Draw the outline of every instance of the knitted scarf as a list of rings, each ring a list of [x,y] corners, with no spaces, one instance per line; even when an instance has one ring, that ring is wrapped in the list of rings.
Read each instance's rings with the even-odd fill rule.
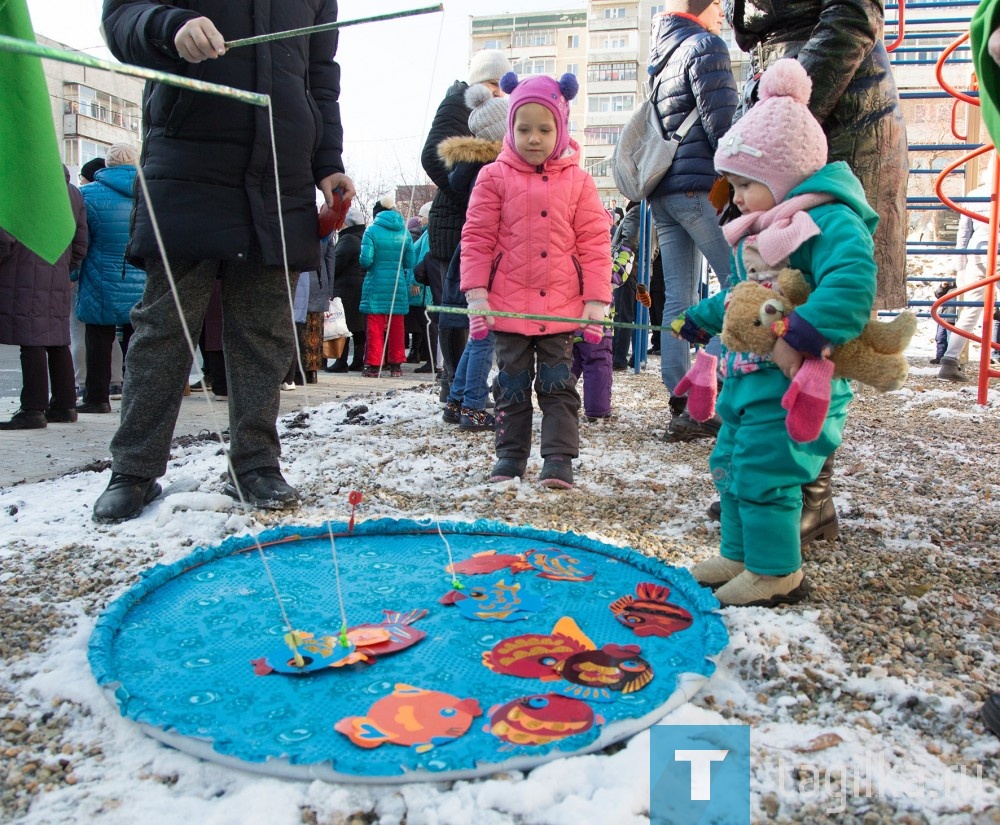
[[[735,247],[740,240],[749,235],[756,234],[758,251],[765,262],[770,266],[775,266],[785,260],[808,239],[820,233],[820,229],[806,212],[812,208],[834,200],[832,195],[825,193],[806,193],[795,196],[768,210],[744,215],[724,225],[723,232],[730,245]]]

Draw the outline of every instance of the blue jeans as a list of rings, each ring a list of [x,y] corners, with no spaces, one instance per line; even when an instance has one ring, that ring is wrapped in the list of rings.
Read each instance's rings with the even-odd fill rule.
[[[458,363],[451,384],[448,401],[460,404],[462,407],[477,410],[485,410],[487,397],[489,391],[488,378],[493,362],[495,339],[494,333],[490,332],[487,337],[479,340],[469,339]]]
[[[730,248],[719,225],[715,208],[710,204],[708,192],[672,193],[649,201],[658,237],[665,289],[665,302],[663,310],[663,325],[667,326],[687,308],[698,302],[701,267],[700,255],[704,255],[723,288],[728,285],[730,273]],[[688,342],[676,339],[665,331],[661,336],[661,374],[663,382],[671,393],[690,367],[690,347]]]

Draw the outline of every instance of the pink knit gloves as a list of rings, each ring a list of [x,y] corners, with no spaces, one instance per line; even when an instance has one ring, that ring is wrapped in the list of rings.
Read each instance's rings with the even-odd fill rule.
[[[469,335],[472,340],[481,340],[486,338],[494,324],[493,316],[476,314],[470,314],[469,319]],[[490,312],[491,308],[489,303],[487,289],[477,288],[468,291],[465,295],[470,312]]]
[[[706,421],[714,416],[718,385],[716,373],[718,360],[716,356],[711,355],[699,348],[694,364],[677,385],[673,394],[678,396],[688,394],[686,410],[691,418],[699,422]]]
[[[799,444],[816,440],[820,434],[829,409],[831,398],[831,385],[834,369],[833,362],[825,358],[811,358],[804,361],[781,400],[782,407],[787,410],[786,424],[790,437]]]
[[[582,319],[592,321],[606,321],[608,306],[600,301],[589,301],[585,303],[582,315]],[[605,328],[601,323],[594,323],[582,326],[582,337],[587,343],[594,344],[598,344],[603,340]]]

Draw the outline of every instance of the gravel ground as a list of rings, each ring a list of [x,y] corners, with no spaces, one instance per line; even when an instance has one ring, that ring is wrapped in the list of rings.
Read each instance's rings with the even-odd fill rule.
[[[789,781],[774,752],[755,744],[752,786],[756,819],[792,823],[1000,823],[996,784],[1000,748],[978,719],[979,706],[991,690],[1000,690],[1000,489],[996,474],[1000,437],[996,398],[988,408],[975,405],[975,390],[939,383],[924,359],[913,359],[914,370],[904,390],[887,396],[860,388],[837,461],[835,496],[841,520],[841,540],[808,547],[805,567],[815,589],[809,602],[783,610],[783,616],[801,617],[809,632],[775,638],[769,656],[759,652],[770,640],[767,610],[727,610],[731,641],[721,660],[741,683],[747,702],[719,702],[708,686],[692,701],[766,732],[770,726],[794,722],[817,732],[846,729],[871,742],[888,742],[898,757],[916,742],[942,771],[981,765],[993,806],[976,799],[952,811],[924,809],[917,800],[857,795],[834,815],[825,801],[776,791],[778,783],[804,781],[794,769]],[[539,490],[534,483],[541,460],[531,459],[527,482],[483,487],[493,454],[489,434],[461,434],[439,422],[435,388],[378,393],[286,420],[285,465],[297,468],[306,504],[296,519],[315,524],[350,489],[364,490],[363,517],[436,515],[460,519],[491,518],[559,530],[571,530],[630,546],[682,566],[715,553],[718,528],[703,514],[714,493],[707,472],[708,442],[666,444],[657,438],[667,420],[666,398],[655,362],[642,375],[616,375],[614,419],[580,426],[584,450],[577,464],[578,489],[569,493]],[[121,541],[113,547],[87,527],[80,541],[42,552],[18,538],[4,558],[0,607],[6,623],[0,643],[4,677],[0,682],[0,820],[11,821],[27,811],[38,795],[79,782],[77,770],[100,771],[102,746],[82,741],[71,729],[88,708],[64,699],[44,705],[18,685],[31,674],[24,669],[57,638],[71,634],[80,616],[93,616],[164,554],[158,543]],[[364,464],[306,475],[330,440],[321,419],[343,436],[366,443],[372,459]],[[415,396],[426,401],[425,414],[400,421],[385,412]],[[277,517],[261,515],[255,527],[277,523]],[[176,775],[144,777],[170,785]],[[177,450],[211,450],[211,446],[191,444]],[[323,821],[305,808],[302,821]],[[92,478],[81,477],[81,487],[95,488]]]

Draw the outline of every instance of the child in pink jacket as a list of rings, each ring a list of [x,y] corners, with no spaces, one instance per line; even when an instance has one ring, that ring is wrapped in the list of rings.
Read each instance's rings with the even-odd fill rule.
[[[461,284],[471,310],[483,313],[470,316],[470,337],[484,337],[492,327],[496,333],[497,382],[495,447],[497,459],[489,480],[502,481],[524,476],[531,447],[533,382],[542,414],[540,453],[544,461],[539,481],[546,487],[570,488],[573,484],[572,459],[579,455],[579,395],[571,372],[574,334],[581,326],[579,321],[545,321],[491,316],[491,312],[534,314],[597,322],[603,320],[611,298],[610,243],[607,217],[592,177],[580,167],[580,147],[568,135],[569,102],[579,90],[575,75],[565,73],[559,81],[541,75],[520,81],[512,71],[501,78],[500,87],[510,95],[507,135],[497,161],[482,168],[472,192],[461,244]],[[604,328],[595,323],[582,326],[585,339],[599,342]]]

